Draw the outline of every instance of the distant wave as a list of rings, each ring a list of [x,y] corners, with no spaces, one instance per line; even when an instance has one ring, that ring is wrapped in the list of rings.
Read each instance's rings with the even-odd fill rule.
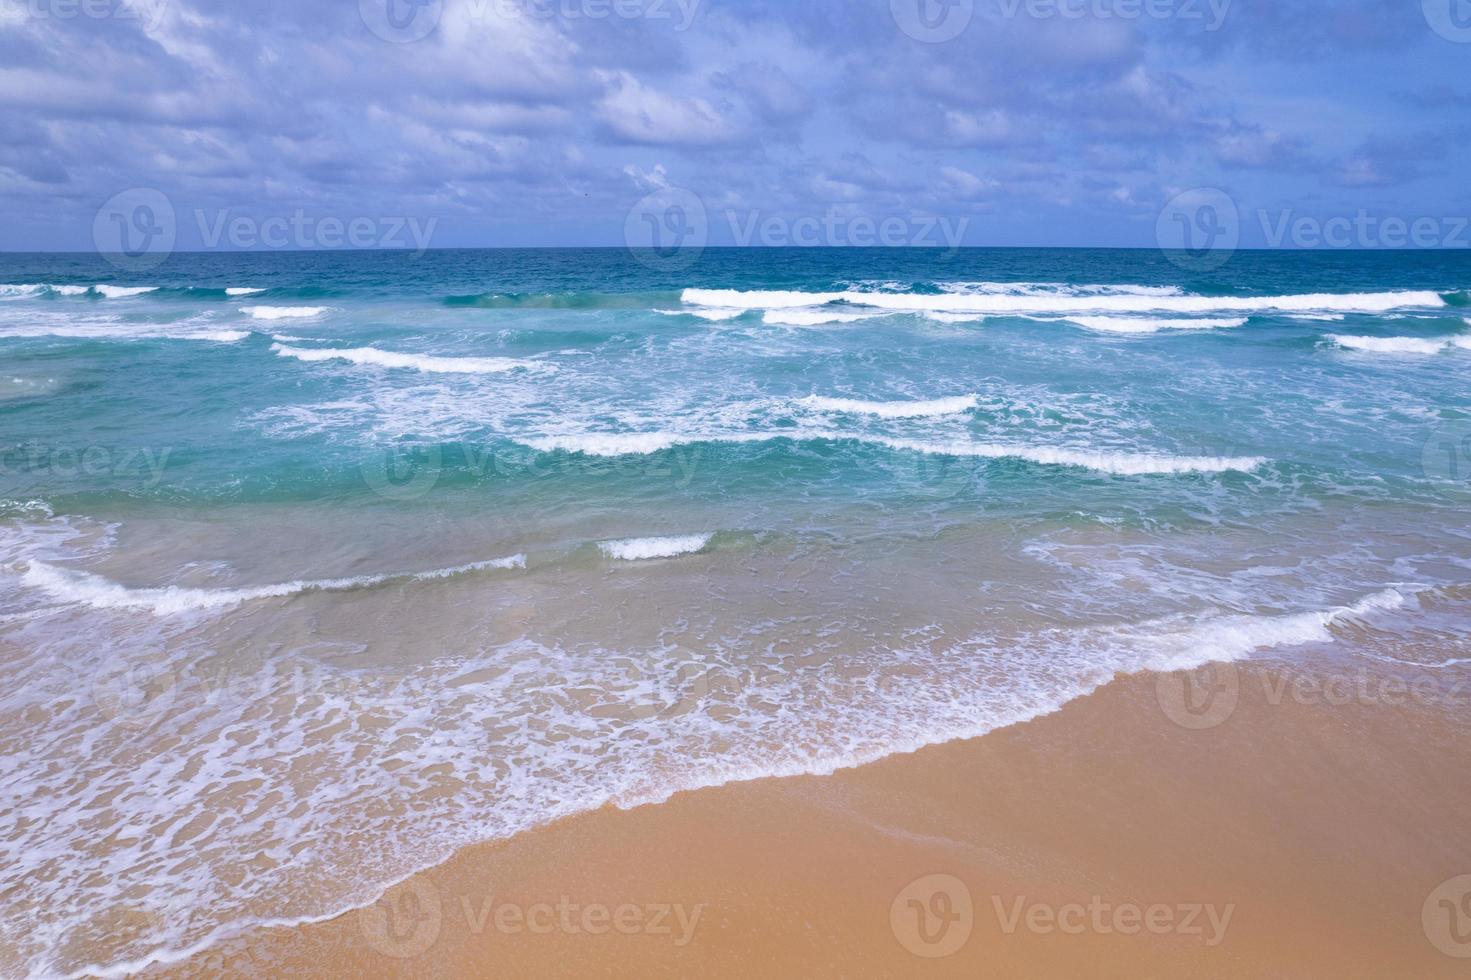
[[[631,561],[673,557],[697,552],[706,548],[714,536],[707,533],[694,535],[636,538],[602,542],[598,548],[606,555],[615,559]]]
[[[293,358],[307,362],[342,360],[358,365],[413,370],[429,373],[453,373],[476,374],[500,373],[515,370],[556,370],[553,365],[510,358],[492,357],[452,357],[389,352],[372,348],[332,349],[328,348],[310,349],[287,346],[278,342],[270,348],[279,356]]]
[[[498,309],[647,309],[670,306],[678,303],[678,294],[671,292],[641,293],[602,293],[578,292],[574,293],[487,293],[444,296],[442,302],[444,306]]]
[[[1159,313],[1192,314],[1273,312],[1341,312],[1373,313],[1415,307],[1440,308],[1447,304],[1440,294],[1428,291],[1293,295],[1246,297],[1185,295],[1171,292],[1078,294],[1071,292],[1041,293],[915,293],[748,291],[691,288],[683,291],[682,301],[693,306],[777,310],[840,304],[899,312],[929,313],[933,312],[1008,315],[1054,314]]]
[[[852,399],[823,397],[814,395],[794,400],[795,404],[821,412],[864,414],[890,419],[917,418],[960,414],[978,406],[978,396],[969,395],[918,401],[867,401]]]
[[[1155,454],[983,443],[964,439],[942,440],[903,439],[819,430],[782,430],[765,432],[726,434],[685,434],[668,432],[560,435],[523,440],[523,444],[540,451],[560,451],[605,457],[653,454],[676,446],[705,443],[744,444],[781,440],[804,441],[853,441],[901,451],[933,455],[993,459],[1015,459],[1042,465],[1081,468],[1116,475],[1170,475],[1253,470],[1269,462],[1261,457],[1160,456]]]
[[[0,285],[0,298],[20,298],[44,296],[48,294],[60,296],[89,296],[109,299],[133,297],[157,291],[160,287],[155,286],[129,287],[100,284],[88,286],[79,285],[31,284]]]
[[[1146,334],[1164,331],[1181,331],[1237,328],[1248,322],[1246,317],[1226,318],[1169,319],[1144,317],[1121,317],[1070,315],[1065,320],[1094,331],[1133,334]]]
[[[1364,336],[1329,334],[1325,338],[1343,348],[1357,351],[1386,354],[1423,356],[1436,354],[1455,348],[1471,349],[1471,335],[1446,339],[1435,339],[1404,337],[1383,338]]]
[[[763,323],[770,325],[793,326],[814,326],[828,324],[839,324],[852,323],[873,318],[879,314],[869,313],[851,313],[834,310],[813,309],[809,310],[798,309],[796,310],[768,310],[763,317]]]
[[[20,324],[0,326],[0,338],[28,338],[51,337],[82,340],[121,340],[126,341],[171,340],[234,343],[250,337],[250,331],[222,329],[176,329],[117,323],[56,323],[52,324]]]
[[[249,296],[265,292],[266,288],[234,287],[227,287],[224,291],[227,297]]]
[[[307,318],[319,316],[327,311],[328,307],[287,307],[265,306],[242,307],[241,312],[255,319],[269,321],[284,319]]]
[[[24,585],[44,591],[60,601],[84,604],[97,609],[140,609],[161,616],[222,609],[259,599],[288,597],[308,592],[340,592],[372,587],[399,581],[433,581],[487,570],[525,568],[525,555],[516,556],[416,573],[404,573],[317,580],[301,580],[278,584],[232,589],[167,587],[134,589],[88,572],[58,567],[33,559],[21,579]]]
[[[745,315],[748,311],[741,309],[716,309],[653,310],[658,314],[670,316],[690,316],[715,322],[728,321]]]

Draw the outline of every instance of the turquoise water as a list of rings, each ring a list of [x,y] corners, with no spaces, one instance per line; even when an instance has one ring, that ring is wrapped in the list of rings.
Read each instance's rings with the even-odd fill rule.
[[[0,924],[16,953],[6,972],[108,971],[229,941],[253,922],[313,919],[372,901],[385,885],[464,846],[604,803],[654,801],[682,788],[776,773],[821,772],[1045,714],[1115,675],[1255,656],[1372,657],[1437,671],[1466,657],[1466,575],[1471,566],[1471,255],[1459,253],[1243,253],[1206,275],[1136,250],[709,250],[687,268],[617,250],[177,255],[148,275],[123,274],[97,257],[0,255],[0,657],[15,683],[0,702],[0,774],[21,818],[0,829],[5,889],[23,881],[33,903]],[[109,925],[119,908],[144,916],[132,932]]]

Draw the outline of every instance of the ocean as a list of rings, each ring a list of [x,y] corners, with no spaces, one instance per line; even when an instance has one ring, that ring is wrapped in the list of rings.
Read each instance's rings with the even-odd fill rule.
[[[605,250],[177,254],[149,273],[124,272],[96,256],[0,254],[0,814],[0,973],[114,975],[230,941],[261,923],[313,922],[374,901],[386,887],[474,842],[503,838],[581,810],[657,802],[680,790],[772,775],[824,773],[1036,718],[1125,674],[1273,656],[1352,667],[1368,658],[1430,673],[1471,657],[1471,255],[1464,252],[1242,252],[1210,271],[1157,252],[1121,250],[709,249],[697,258]]]

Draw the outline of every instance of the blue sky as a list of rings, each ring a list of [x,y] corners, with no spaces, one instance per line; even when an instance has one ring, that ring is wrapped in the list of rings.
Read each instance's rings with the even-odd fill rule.
[[[714,244],[806,240],[842,245],[890,222],[897,237],[932,245],[951,232],[974,245],[1154,245],[1166,202],[1216,188],[1238,209],[1241,244],[1263,245],[1284,217],[1452,220],[1471,213],[1471,0],[938,0],[0,0],[0,249],[92,249],[100,209],[121,192],[144,188],[172,206],[179,248],[258,246],[263,228],[290,226],[291,245],[321,244],[322,222],[417,223],[437,246],[622,245],[652,199],[659,224],[671,199],[702,210],[700,236]]]

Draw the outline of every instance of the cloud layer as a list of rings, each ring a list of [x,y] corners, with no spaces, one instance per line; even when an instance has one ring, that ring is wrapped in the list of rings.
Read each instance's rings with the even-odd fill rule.
[[[1164,203],[1191,188],[1220,188],[1241,208],[1243,244],[1261,244],[1258,213],[1451,217],[1471,213],[1465,182],[1471,40],[1418,2],[1364,0],[1350,8],[1320,0],[553,0],[372,0],[326,4],[257,0],[0,0],[0,248],[89,249],[103,202],[132,187],[158,190],[177,210],[179,247],[204,247],[205,230],[226,218],[436,219],[434,245],[620,244],[639,200],[676,193],[704,208],[711,242],[735,241],[737,228],[845,227],[853,219],[964,219],[966,244],[1152,245]]]

